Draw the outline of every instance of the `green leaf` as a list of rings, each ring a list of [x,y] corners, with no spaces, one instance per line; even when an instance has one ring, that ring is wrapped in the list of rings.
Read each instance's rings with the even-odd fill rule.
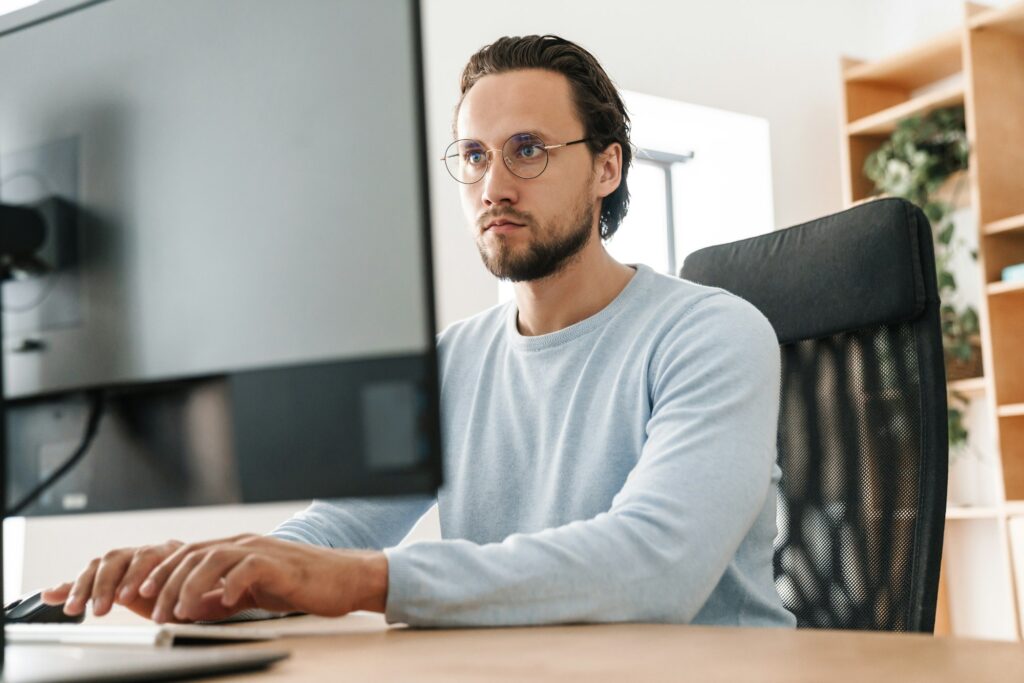
[[[938,233],[937,238],[941,244],[946,246],[950,245],[954,234],[955,226],[952,222],[948,222]]]
[[[972,307],[968,306],[961,315],[961,325],[965,333],[970,334],[975,334],[979,332],[980,328],[978,315],[976,310]]]

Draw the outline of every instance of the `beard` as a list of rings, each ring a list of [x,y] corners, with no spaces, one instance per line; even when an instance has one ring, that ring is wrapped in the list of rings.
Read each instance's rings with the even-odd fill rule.
[[[477,244],[483,263],[496,278],[513,282],[521,282],[543,279],[557,274],[569,265],[589,242],[593,229],[593,206],[585,195],[570,214],[545,229],[538,225],[528,213],[509,210],[491,212],[480,219],[483,224],[498,215],[524,225],[518,230],[531,230],[533,239],[526,244],[516,247],[512,242],[519,237],[496,234],[491,236],[491,244],[487,243],[486,234],[478,235]]]

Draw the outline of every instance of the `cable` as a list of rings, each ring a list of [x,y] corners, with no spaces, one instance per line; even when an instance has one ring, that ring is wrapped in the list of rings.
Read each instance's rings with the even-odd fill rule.
[[[82,438],[78,446],[69,458],[27,494],[16,504],[7,510],[6,516],[16,516],[35,501],[49,488],[75,466],[86,454],[94,438],[104,412],[105,403],[103,392],[92,392],[90,410]]]

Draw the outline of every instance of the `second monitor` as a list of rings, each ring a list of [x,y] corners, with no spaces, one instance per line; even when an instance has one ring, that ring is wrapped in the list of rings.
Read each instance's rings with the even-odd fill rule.
[[[8,438],[8,501],[16,502],[64,461],[82,442],[85,425],[102,410],[86,459],[26,511],[36,514],[434,491],[441,481],[433,301],[418,8],[415,2],[276,2],[272,0],[186,0],[170,3],[50,1],[0,19],[0,201],[29,206],[56,196],[74,208],[72,227],[48,234],[70,257],[3,287]]]

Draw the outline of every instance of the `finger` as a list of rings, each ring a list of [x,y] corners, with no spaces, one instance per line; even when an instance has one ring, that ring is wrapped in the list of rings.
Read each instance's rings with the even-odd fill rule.
[[[159,624],[174,620],[173,611],[178,601],[180,587],[187,577],[203,558],[204,551],[196,551],[184,557],[177,565],[172,573],[164,583],[156,600],[152,614],[152,619]]]
[[[105,554],[100,563],[96,573],[92,590],[92,603],[94,615],[101,616],[109,612],[115,596],[115,592],[131,561],[132,550],[122,549],[111,551]]]
[[[237,564],[245,560],[251,551],[233,546],[217,546],[207,550],[204,557],[189,574],[183,582],[178,592],[178,601],[174,610],[175,616],[180,619],[195,619],[204,595],[220,586],[223,576]]]
[[[100,563],[100,559],[96,558],[89,562],[89,563],[76,579],[70,591],[68,599],[65,603],[64,608],[65,615],[76,616],[80,614],[84,611],[85,605],[91,594],[93,584],[96,572]]]
[[[249,555],[224,575],[222,603],[229,608],[235,606],[241,598],[251,594],[251,589],[258,587],[262,581],[266,580],[266,575],[270,570],[270,564],[265,558],[255,555]]]
[[[66,602],[67,598],[71,591],[73,584],[72,582],[66,582],[50,588],[46,589],[41,592],[41,598],[44,603],[50,605],[58,605]]]
[[[178,541],[171,541],[159,546],[148,546],[137,550],[133,556],[130,564],[121,581],[116,598],[120,604],[129,604],[139,597],[139,587],[153,569],[184,544]]]
[[[139,594],[146,598],[155,597],[162,592],[165,583],[175,570],[180,562],[191,553],[202,551],[214,545],[234,543],[252,536],[252,534],[239,534],[239,535],[227,538],[187,544],[179,547],[151,571],[146,579],[139,588]]]
[[[242,610],[257,606],[247,593],[234,606],[226,606],[222,604],[223,590],[219,588],[208,592],[202,596],[198,610],[189,617],[193,621],[215,621],[224,619]]]

